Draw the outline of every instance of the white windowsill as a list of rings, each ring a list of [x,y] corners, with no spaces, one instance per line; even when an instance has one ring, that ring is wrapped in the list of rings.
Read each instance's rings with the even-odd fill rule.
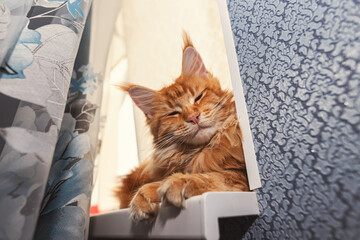
[[[208,240],[219,239],[219,229],[218,218],[231,217],[254,215],[259,215],[259,211],[257,203],[256,192],[209,192],[202,195],[193,197],[186,201],[186,208],[182,210],[171,206],[161,207],[159,214],[154,223],[150,225],[142,222],[135,224],[129,218],[129,208],[108,213],[90,217],[90,228],[89,239],[102,239],[106,238],[119,239],[137,239],[141,238],[158,239],[204,239]]]

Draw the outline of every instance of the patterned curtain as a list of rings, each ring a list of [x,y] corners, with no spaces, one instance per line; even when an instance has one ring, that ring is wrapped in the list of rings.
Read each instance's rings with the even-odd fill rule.
[[[263,188],[257,190],[261,215],[247,232],[244,239],[359,239],[360,233],[360,44],[360,2],[355,0],[286,1],[282,0],[246,0],[242,1],[228,0],[229,13],[238,57],[240,72],[244,85],[244,90]]]
[[[91,0],[30,0],[1,0],[0,5],[0,47],[1,51],[0,94],[0,239],[86,239],[89,216],[90,198],[92,183],[93,163],[96,153],[100,101],[102,88],[100,74],[95,74],[88,61],[90,19],[85,25],[91,4]]]

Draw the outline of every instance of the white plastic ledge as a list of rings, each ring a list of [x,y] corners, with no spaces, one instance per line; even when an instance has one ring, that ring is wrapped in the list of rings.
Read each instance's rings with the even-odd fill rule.
[[[135,224],[129,218],[129,209],[125,209],[109,213],[97,215],[90,218],[90,224],[89,239],[102,239],[106,238],[117,239],[137,239],[141,238],[156,239],[198,239],[215,240],[219,239],[219,229],[218,218],[231,217],[254,215],[259,215],[256,192],[209,192],[202,195],[193,197],[186,201],[186,209],[181,209],[171,206],[161,207],[159,214],[153,224],[147,224],[142,222]]]

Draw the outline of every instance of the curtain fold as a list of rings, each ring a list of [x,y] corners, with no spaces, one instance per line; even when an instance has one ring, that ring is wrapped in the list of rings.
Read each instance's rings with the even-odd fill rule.
[[[32,5],[33,0],[24,0],[20,1],[8,0],[2,0],[0,3],[0,65],[3,64],[4,60],[9,58],[14,47],[22,31],[29,21],[26,16]],[[6,63],[2,67],[7,68]]]
[[[0,71],[0,135],[2,139],[0,146],[0,216],[0,239],[32,239],[39,219],[35,239],[86,239],[92,178],[93,161],[96,149],[96,120],[99,103],[95,103],[101,91],[100,76],[93,73],[87,57],[73,70],[75,60],[91,3],[89,0],[66,1],[62,0],[34,0],[25,20],[26,26],[21,30],[21,25],[11,27],[12,31],[21,31],[14,47],[7,46],[6,50],[9,56],[5,58]],[[10,9],[16,4],[20,5],[30,2],[23,0],[3,1],[0,8],[4,6]],[[66,217],[66,221],[62,221],[62,217]]]

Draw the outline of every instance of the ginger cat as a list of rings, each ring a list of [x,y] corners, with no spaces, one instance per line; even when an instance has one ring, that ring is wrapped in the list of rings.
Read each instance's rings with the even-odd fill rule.
[[[146,220],[151,221],[156,218],[160,203],[167,203],[179,207],[184,207],[185,200],[193,196],[202,194],[209,191],[249,191],[243,151],[241,130],[238,122],[232,93],[221,89],[219,82],[205,67],[201,57],[194,47],[188,35],[184,33],[184,42],[181,74],[174,83],[158,91],[135,85],[118,86],[128,92],[135,103],[146,115],[148,125],[152,134],[155,151],[150,159],[146,161],[122,179],[116,194],[120,202],[120,208],[130,207],[131,216],[134,221]]]

